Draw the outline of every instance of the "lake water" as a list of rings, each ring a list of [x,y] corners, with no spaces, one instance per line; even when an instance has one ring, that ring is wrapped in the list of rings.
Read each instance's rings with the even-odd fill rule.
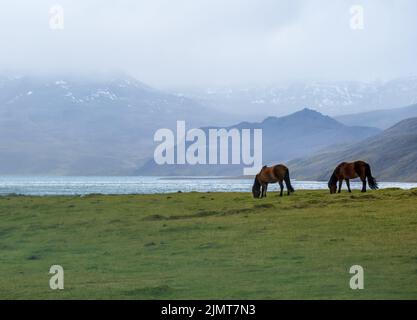
[[[161,193],[190,192],[194,191],[201,192],[250,192],[253,181],[252,179],[242,179],[215,177],[200,178],[190,177],[175,178],[161,177],[32,177],[16,177],[4,176],[0,178],[0,195],[14,194],[25,195],[74,195],[97,194],[144,194]],[[293,187],[296,189],[327,189],[327,182],[311,181],[300,181],[292,180]],[[380,182],[380,188],[401,188],[406,189],[417,188],[417,183]],[[361,189],[361,183],[359,182],[351,182],[352,189]],[[278,185],[274,184],[269,186],[268,191],[277,191]]]

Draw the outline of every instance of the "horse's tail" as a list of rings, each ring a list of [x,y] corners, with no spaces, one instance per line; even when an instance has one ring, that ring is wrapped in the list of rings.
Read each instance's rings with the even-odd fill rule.
[[[372,175],[370,165],[367,163],[366,162],[365,168],[365,172],[368,182],[369,187],[373,190],[375,190],[379,188],[376,180]]]
[[[289,173],[289,169],[287,168],[284,176],[284,180],[288,191],[291,192],[295,192],[295,191],[291,184]]]

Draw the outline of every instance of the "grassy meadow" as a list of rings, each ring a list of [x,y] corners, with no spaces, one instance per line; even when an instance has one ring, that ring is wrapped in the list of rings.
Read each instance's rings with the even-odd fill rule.
[[[10,196],[0,197],[0,299],[417,299],[417,190],[402,190],[390,189],[369,192],[365,194],[355,191],[351,194],[330,195],[327,191],[298,191],[289,197],[278,197],[276,192],[269,192],[267,199],[253,199],[250,193],[183,193],[159,195],[87,196],[54,196],[48,197]],[[55,264],[62,265],[65,271],[65,290],[51,290],[49,286],[49,267]],[[365,270],[365,290],[352,290],[349,286],[349,267],[357,263]]]

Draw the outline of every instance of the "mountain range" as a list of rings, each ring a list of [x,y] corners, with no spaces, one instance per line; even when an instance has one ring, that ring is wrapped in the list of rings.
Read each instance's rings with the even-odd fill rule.
[[[199,127],[213,123],[227,123],[230,116],[219,111],[215,112],[193,100],[184,97],[180,97],[154,89],[125,74],[97,79],[86,77],[46,77],[38,76],[0,77],[0,174],[46,174],[69,175],[118,175],[129,174],[153,152],[153,134],[157,128],[174,128],[177,119],[186,120],[190,125]]]
[[[300,111],[284,117],[269,117],[260,122],[242,122],[225,129],[229,130],[235,128],[240,130],[245,129],[262,129],[263,155],[263,164],[271,164],[289,161],[291,159],[312,154],[327,147],[335,145],[335,148],[359,141],[374,135],[381,131],[377,128],[353,126],[347,126],[335,120],[316,111],[306,108]],[[150,159],[143,167],[139,168],[136,174],[143,175],[241,175],[243,166],[239,165],[159,165],[155,163],[154,159]],[[229,144],[227,152],[231,154],[231,145]],[[206,132],[210,128],[203,128]],[[208,141],[206,149],[208,151]],[[217,127],[209,127],[213,129]]]
[[[340,160],[362,158],[375,163],[376,175],[384,179],[415,180],[415,141],[413,120],[408,120],[381,132],[396,122],[416,115],[417,104],[405,107],[348,115],[332,118],[317,111],[325,107],[312,104],[312,109],[306,109],[284,116],[271,116],[255,120],[269,109],[260,101],[249,106],[258,112],[253,117],[243,114],[232,114],[220,104],[215,108],[210,101],[187,95],[168,93],[151,87],[125,74],[114,74],[100,77],[52,76],[0,76],[0,175],[229,175],[242,175],[242,165],[203,165],[159,166],[154,163],[152,155],[155,149],[154,134],[160,128],[175,129],[177,120],[185,120],[188,128],[201,128],[206,132],[211,128],[263,129],[263,164],[285,162],[290,164],[298,178],[327,179],[327,172]],[[411,92],[414,83],[412,78],[407,81],[393,81],[374,91],[369,87],[363,87],[362,99],[371,95],[367,90],[374,92],[374,97],[390,93],[399,100],[381,103],[381,107],[391,102],[393,106],[413,100]],[[288,101],[301,105],[311,100],[302,100],[316,90],[311,84],[305,91],[300,87],[272,106],[277,114],[278,102]],[[326,86],[316,97],[333,97],[329,92],[339,92],[342,87],[330,89]],[[352,86],[349,96],[353,97],[358,84]],[[378,103],[373,100],[366,99],[362,103],[373,101],[372,108]],[[350,106],[359,106],[355,103],[345,105],[350,110]],[[238,119],[244,117],[250,120],[243,122]],[[237,97],[236,92],[231,92],[230,97]],[[335,98],[332,103],[343,101]],[[246,106],[242,102],[242,111]]]

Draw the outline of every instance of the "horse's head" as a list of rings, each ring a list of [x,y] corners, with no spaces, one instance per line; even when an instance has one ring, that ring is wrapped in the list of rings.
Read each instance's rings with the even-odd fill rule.
[[[330,194],[335,194],[337,190],[337,179],[335,174],[333,172],[333,174],[330,179],[328,183],[328,187],[330,191]]]
[[[331,194],[335,194],[337,190],[337,186],[336,184],[332,185],[329,184],[330,195]]]
[[[260,198],[261,192],[261,186],[258,180],[258,176],[256,176],[254,180],[254,183],[252,189],[252,193],[254,198]]]

